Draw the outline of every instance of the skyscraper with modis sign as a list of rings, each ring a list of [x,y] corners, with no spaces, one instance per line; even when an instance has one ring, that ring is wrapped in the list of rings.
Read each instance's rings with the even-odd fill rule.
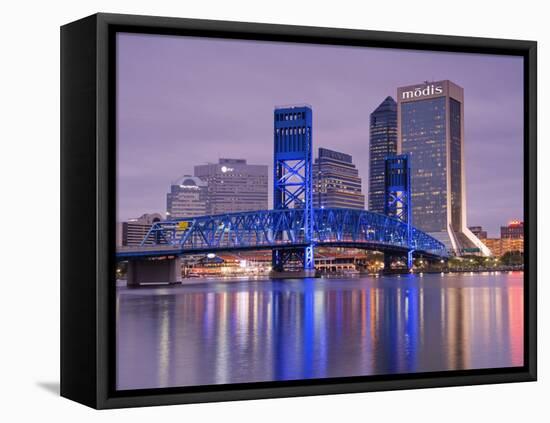
[[[464,154],[464,92],[463,88],[448,80],[425,82],[397,89],[398,121],[398,154],[409,154],[411,163],[411,189],[412,225],[437,238],[458,255],[479,252],[485,255],[490,255],[490,250],[467,228],[466,213],[466,196]]]

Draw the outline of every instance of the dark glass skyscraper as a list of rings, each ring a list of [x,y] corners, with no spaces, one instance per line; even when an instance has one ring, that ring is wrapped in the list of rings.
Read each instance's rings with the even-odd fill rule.
[[[313,203],[315,208],[343,208],[364,209],[365,205],[365,198],[362,192],[362,181],[359,176],[357,168],[352,162],[352,156],[347,154],[323,148],[319,148],[318,156],[313,165]]]
[[[458,254],[478,250],[487,255],[491,254],[486,246],[468,229],[466,219],[466,203],[464,165],[464,122],[463,89],[449,80],[445,80],[398,88],[398,152],[409,154],[411,161],[411,186],[412,224],[442,241],[447,247]]]
[[[397,105],[395,101],[392,97],[388,97],[370,114],[369,172],[369,180],[368,209],[373,212],[384,213],[385,182],[385,158],[390,155],[396,154],[397,150]]]

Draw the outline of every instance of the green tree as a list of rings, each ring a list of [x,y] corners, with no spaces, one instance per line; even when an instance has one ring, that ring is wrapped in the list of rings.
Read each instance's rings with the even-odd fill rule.
[[[504,265],[511,266],[523,265],[524,263],[524,257],[523,252],[519,251],[512,251],[504,254],[501,258],[501,260]]]

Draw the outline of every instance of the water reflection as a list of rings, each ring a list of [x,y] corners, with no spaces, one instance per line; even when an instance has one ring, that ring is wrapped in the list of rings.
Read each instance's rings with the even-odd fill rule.
[[[505,273],[433,275],[331,280],[324,279],[214,283],[176,287],[132,290],[117,288],[117,385],[119,389],[130,389],[349,376],[517,366],[523,366],[523,273]]]

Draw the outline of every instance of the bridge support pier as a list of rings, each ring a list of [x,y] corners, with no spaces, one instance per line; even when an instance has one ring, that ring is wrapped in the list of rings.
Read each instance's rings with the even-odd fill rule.
[[[384,274],[404,274],[409,273],[412,268],[413,264],[413,260],[412,251],[411,251],[404,255],[402,254],[394,254],[386,252],[384,254]],[[405,265],[398,268],[391,269],[391,265],[397,259]]]
[[[316,273],[315,269],[302,269],[304,270],[292,271],[277,271],[273,270],[270,274],[270,278],[277,279],[296,279],[313,278],[317,277],[317,273]]]
[[[301,249],[277,249],[272,251],[272,271],[270,276],[274,278],[311,278],[316,276],[316,273],[314,265],[314,248],[312,245]],[[298,262],[300,263],[300,269],[285,268],[291,261]]]
[[[171,259],[153,260],[132,260],[128,261],[127,274],[127,287],[138,287],[143,285],[164,284],[182,284],[181,263],[181,258],[169,258]]]

